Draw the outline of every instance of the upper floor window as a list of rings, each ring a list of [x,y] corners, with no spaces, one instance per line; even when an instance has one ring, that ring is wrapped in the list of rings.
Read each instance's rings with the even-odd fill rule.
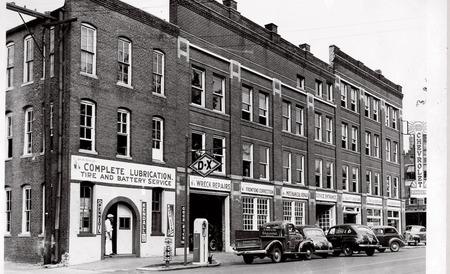
[[[364,102],[365,108],[364,113],[366,117],[370,117],[370,98],[366,93],[364,96]]]
[[[320,141],[322,141],[322,116],[321,114],[315,113],[315,140]]]
[[[24,134],[24,146],[23,155],[31,155],[32,151],[33,141],[33,124],[34,118],[33,109],[32,107],[28,107],[25,111],[25,115]]]
[[[265,180],[269,180],[269,156],[269,149],[268,147],[260,146],[260,150],[259,161],[260,166],[259,168],[260,174],[259,178]]]
[[[375,99],[372,100],[373,104],[373,114],[372,116],[373,120],[378,121],[379,115],[378,117],[379,109],[379,100]]]
[[[366,192],[370,195],[372,195],[372,172],[370,171],[366,171],[366,189],[367,187]]]
[[[291,183],[291,153],[289,152],[283,151],[282,155],[283,159],[283,182]]]
[[[246,86],[242,86],[242,119],[250,121],[252,121],[252,89]]]
[[[225,110],[225,79],[222,77],[217,75],[213,75],[213,109],[220,112],[224,112]]]
[[[295,123],[295,134],[302,136],[304,136],[304,110],[302,107],[296,106],[295,111],[296,118]]]
[[[374,137],[374,147],[373,156],[377,158],[379,158],[380,148],[379,136],[375,134]]]
[[[193,67],[192,69],[191,82],[191,88],[192,86],[191,95],[191,101],[192,103],[197,105],[204,106],[205,88],[205,80],[204,71],[201,70]]]
[[[341,147],[347,149],[348,147],[348,125],[344,123],[343,122],[341,126],[341,130],[342,142]]]
[[[374,193],[372,194],[379,196],[380,194],[380,175],[379,173],[375,173],[374,176]]]
[[[268,120],[269,102],[269,97],[267,94],[260,92],[259,93],[259,123],[263,125],[268,125]]]
[[[315,162],[315,185],[318,187],[323,187],[322,182],[322,160],[320,159],[316,159]]]
[[[245,177],[253,177],[253,145],[248,143],[243,143],[242,146],[242,165],[243,171],[242,175]]]
[[[11,213],[12,209],[12,192],[10,187],[6,187],[5,190],[5,194],[6,208],[5,206],[6,212],[6,230],[5,232],[9,234],[10,232],[11,234],[11,225],[12,217]]]
[[[369,156],[371,155],[371,136],[370,132],[365,132],[365,154]]]
[[[333,189],[334,173],[334,164],[331,162],[326,162],[326,183],[325,188]]]
[[[54,77],[54,66],[55,48],[55,29],[56,28],[52,27],[50,29],[49,41],[50,40],[49,46],[50,52],[49,51],[50,69],[50,73],[49,71],[50,77]]]
[[[351,87],[351,102],[350,106],[351,110],[357,112],[358,110],[358,96],[357,89]]]
[[[282,124],[283,126],[281,130],[290,132],[291,130],[291,105],[289,102],[283,101],[282,104],[282,118],[283,122]]]
[[[13,156],[13,132],[12,113],[10,112],[6,114],[6,128],[7,146],[7,158],[12,158]]]
[[[398,163],[398,149],[399,147],[397,142],[393,142],[393,162]]]
[[[386,140],[386,161],[391,161],[391,140],[387,139]]]
[[[124,38],[119,38],[118,41],[118,83],[121,83],[127,85],[131,85],[131,42],[128,40]]]
[[[392,127],[395,129],[399,129],[397,128],[398,114],[398,110],[394,109],[393,111],[392,120]]]
[[[391,181],[392,179],[390,175],[387,175],[386,180],[386,196],[388,197],[392,197],[391,194],[392,196],[391,187]]]
[[[14,43],[8,43],[7,46],[7,88],[12,88],[14,83],[14,51],[15,47]]]
[[[316,96],[321,97],[322,97],[323,93],[323,90],[322,81],[316,80],[315,82],[315,86]]]
[[[205,148],[205,134],[203,133],[193,132],[191,135],[191,145],[192,159],[192,163],[196,161],[203,153]]]
[[[297,184],[301,184],[304,185],[305,183],[304,178],[305,168],[304,170],[305,163],[304,156],[302,155],[295,155],[296,169],[295,171],[296,175],[295,181]]]
[[[96,75],[96,30],[93,26],[83,23],[81,26],[81,72],[91,75]]]
[[[124,156],[129,157],[130,155],[130,112],[124,109],[119,109],[117,115],[117,154],[121,156]]]
[[[326,117],[326,142],[330,144],[334,143],[333,142],[333,121],[331,117]]]
[[[95,151],[95,105],[93,102],[82,100],[80,106],[80,150]]]
[[[390,113],[391,107],[387,105],[386,104],[385,111],[385,126],[390,126]]]
[[[348,85],[347,85],[341,81],[340,89],[341,95],[341,106],[345,108],[347,107],[347,103],[348,89]]]
[[[345,165],[343,165],[342,168],[342,189],[348,191],[349,187],[349,176],[348,178],[349,167]]]
[[[80,186],[80,219],[79,232],[82,233],[91,233],[92,231],[92,214],[93,192],[93,188],[91,184],[87,183],[81,183]]]
[[[214,137],[213,140],[213,156],[217,161],[221,163],[221,167],[220,165],[216,170],[216,172],[221,173],[225,173],[226,169],[225,168],[225,162],[226,164],[225,157],[225,139],[221,137]]]
[[[152,159],[155,160],[163,161],[164,141],[164,120],[158,117],[153,117],[152,122]]]
[[[352,127],[352,145],[351,150],[357,152],[358,150],[358,128],[353,126]]]
[[[359,169],[355,167],[353,167],[352,170],[352,191],[358,193],[359,191]]]
[[[32,202],[31,193],[31,187],[30,185],[26,185],[22,187],[22,233],[25,234],[30,234],[31,228],[31,200]]]
[[[24,39],[24,62],[23,79],[23,83],[28,83],[33,81],[33,72],[34,52],[34,43],[31,34]]]
[[[398,177],[394,177],[393,179],[393,183],[392,188],[393,198],[399,198],[399,181]]]
[[[305,89],[305,78],[303,76],[299,75],[297,75],[297,88],[304,89]]]
[[[328,83],[327,86],[327,100],[331,102],[335,101],[334,100],[333,85],[332,83]]]
[[[165,57],[163,53],[157,50],[153,50],[153,91],[154,93],[164,95],[164,84],[165,64]]]

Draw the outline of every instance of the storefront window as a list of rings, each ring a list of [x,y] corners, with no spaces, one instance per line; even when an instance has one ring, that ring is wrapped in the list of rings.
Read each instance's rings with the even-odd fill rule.
[[[242,197],[243,213],[243,230],[258,230],[259,227],[270,220],[270,213],[269,202],[270,200],[265,198],[247,197]]]
[[[85,232],[83,233],[88,233],[92,232],[92,185],[86,183],[82,183],[80,186],[80,233]]]
[[[398,230],[400,230],[399,227],[400,226],[399,211],[389,210],[388,211],[388,225],[391,226],[395,227]]]
[[[367,226],[377,226],[382,225],[382,222],[381,209],[368,208],[367,211]]]
[[[290,222],[296,225],[301,225],[305,224],[305,220],[304,211],[305,203],[300,201],[283,201],[283,220],[286,221]]]
[[[161,216],[162,191],[159,189],[153,189],[152,194],[152,235],[160,235],[162,234],[161,221]]]

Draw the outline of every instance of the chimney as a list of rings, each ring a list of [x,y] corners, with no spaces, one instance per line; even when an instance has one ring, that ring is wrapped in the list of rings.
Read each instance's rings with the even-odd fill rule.
[[[276,25],[272,23],[268,23],[270,24],[266,24],[265,27],[266,29],[274,33],[277,33],[277,25]]]
[[[299,45],[300,49],[304,50],[305,51],[310,52],[310,45],[306,43],[301,44]]]
[[[223,0],[223,5],[227,7],[232,9],[237,10],[237,2],[233,0]]]
[[[378,69],[374,71],[378,74],[382,74],[382,71],[379,69]]]

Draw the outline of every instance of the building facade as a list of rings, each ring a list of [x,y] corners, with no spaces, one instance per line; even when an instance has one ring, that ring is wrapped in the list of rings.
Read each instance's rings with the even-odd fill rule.
[[[170,23],[119,1],[66,0],[64,7],[51,13],[55,19],[37,19],[27,24],[31,33],[22,25],[7,32],[8,59],[6,100],[7,142],[6,180],[7,228],[5,239],[6,259],[33,261],[60,261],[64,253],[71,264],[103,259],[105,246],[104,222],[108,214],[114,214],[113,252],[141,256],[160,256],[165,238],[170,237],[178,255],[191,239],[194,218],[207,218],[221,251],[231,251],[235,230],[257,230],[259,225],[272,220],[287,220],[297,224],[316,224],[325,229],[338,223],[387,224],[404,229],[404,201],[403,166],[400,158],[402,93],[400,87],[346,54],[335,46],[330,46],[330,64],[313,56],[307,44],[296,46],[281,38],[274,23],[262,27],[241,15],[235,1],[217,2],[170,0]],[[205,179],[184,168],[205,152],[210,154],[223,165]],[[190,222],[189,232],[182,220]],[[184,197],[188,190],[188,209]]]

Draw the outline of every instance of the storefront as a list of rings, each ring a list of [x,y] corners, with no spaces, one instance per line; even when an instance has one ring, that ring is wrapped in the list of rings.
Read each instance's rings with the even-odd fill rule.
[[[320,227],[325,231],[329,229],[331,226],[336,225],[336,213],[337,193],[326,192],[316,191],[316,224]]]
[[[241,182],[242,204],[242,221],[244,230],[258,230],[260,226],[267,222],[271,221],[271,215],[273,203],[274,189],[274,185],[257,184],[253,183]]]
[[[400,200],[396,200],[388,199],[387,202],[387,225],[395,227],[399,231],[401,231],[402,226],[401,221],[401,202]]]
[[[282,187],[283,209],[283,220],[291,222],[297,225],[302,225],[306,224],[307,216],[306,217],[307,207],[307,203],[309,196],[309,192],[308,190],[286,187]]]
[[[343,223],[361,224],[361,196],[352,194],[345,193],[342,195],[343,205]]]
[[[130,255],[139,257],[160,256],[166,237],[174,237],[175,203],[175,169],[156,166],[146,165],[88,157],[72,155],[71,162],[70,214],[69,253],[70,264],[84,263],[104,259],[106,241],[105,224],[107,215],[111,214],[115,217],[111,220],[112,230],[112,252],[118,255]]]
[[[383,205],[382,207],[383,202],[382,198],[378,197],[374,197],[368,196],[366,200],[367,202],[366,211],[367,221],[367,225],[370,226],[378,226],[383,224]]]

